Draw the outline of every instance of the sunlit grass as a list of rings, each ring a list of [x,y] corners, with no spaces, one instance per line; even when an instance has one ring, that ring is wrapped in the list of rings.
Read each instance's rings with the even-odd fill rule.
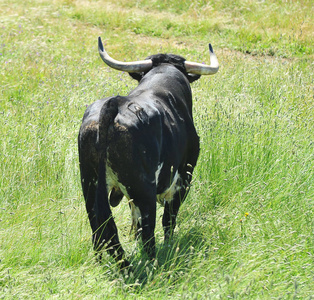
[[[292,1],[281,2],[277,1],[249,1],[245,0],[233,1],[215,1],[211,3],[207,1],[179,1],[175,0],[165,1],[129,1],[121,0],[114,3],[107,1],[102,2],[96,1],[71,1],[69,5],[64,8],[64,13],[70,17],[88,24],[119,31],[169,39],[174,37],[189,42],[194,46],[193,38],[205,42],[214,40],[217,46],[230,48],[255,55],[267,55],[284,57],[313,55],[313,22],[314,10],[311,1],[296,2]]]
[[[0,298],[54,298],[78,299],[83,298],[154,299],[158,298],[191,299],[227,298],[250,299],[290,298],[307,299],[313,296],[314,214],[313,171],[313,41],[310,2],[250,1],[217,1],[211,4],[205,1],[166,1],[164,6],[160,1],[117,1],[113,4],[106,1],[20,1],[0,2],[0,126],[1,130],[0,159]],[[156,235],[157,239],[157,260],[153,263],[147,262],[140,243],[130,237],[130,211],[125,201],[114,212],[122,242],[134,267],[134,272],[126,276],[118,272],[114,262],[105,254],[102,265],[97,264],[92,249],[91,234],[80,186],[77,150],[77,134],[86,105],[104,96],[127,93],[137,84],[126,74],[108,69],[97,56],[97,38],[100,34],[114,58],[130,60],[141,59],[156,52],[170,52],[183,55],[189,59],[205,62],[209,59],[207,42],[213,43],[221,66],[219,73],[212,77],[203,77],[193,84],[195,122],[201,141],[201,152],[190,194],[179,214],[178,225],[173,240],[164,245],[161,223],[162,208],[158,208]],[[257,56],[243,55],[251,52]]]

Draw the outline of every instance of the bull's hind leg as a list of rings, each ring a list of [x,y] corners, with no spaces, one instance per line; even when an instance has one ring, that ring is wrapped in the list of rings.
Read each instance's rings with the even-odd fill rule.
[[[108,252],[116,261],[121,269],[129,266],[129,262],[125,258],[124,251],[119,241],[117,228],[113,218],[108,199],[108,195],[106,181],[106,172],[104,163],[101,163],[99,170],[98,183],[96,191],[95,206],[95,213],[98,227],[95,234],[95,240],[94,247],[96,251],[100,251],[105,245],[105,248]]]
[[[86,157],[86,153],[87,151],[83,148],[79,146],[80,169],[81,178],[81,182],[85,203],[87,213],[92,231],[92,236],[93,244],[95,241],[95,233],[98,227],[94,208],[96,191],[97,181],[98,176],[96,171],[91,162]]]
[[[132,198],[134,199],[132,204],[137,212],[136,216],[137,216],[137,220],[141,220],[136,225],[141,227],[138,230],[138,231],[142,238],[144,249],[150,258],[154,258],[156,253],[155,246],[155,238],[154,234],[156,219],[156,190],[155,186],[150,186],[150,188],[147,187],[142,189],[136,194],[132,194]],[[140,217],[138,217],[138,212],[140,212]]]
[[[154,258],[156,254],[155,245],[155,238],[154,234],[156,219],[156,196],[148,199],[144,199],[147,201],[146,203],[141,205],[140,208],[141,213],[142,217],[142,239],[144,247],[144,248],[146,252],[150,258]]]
[[[83,168],[85,169],[81,169],[81,181],[83,193],[85,200],[85,204],[91,228],[92,228],[92,236],[93,244],[95,241],[95,233],[98,227],[94,208],[95,199],[96,191],[96,182],[97,178],[95,173],[91,169],[89,173],[87,168]]]

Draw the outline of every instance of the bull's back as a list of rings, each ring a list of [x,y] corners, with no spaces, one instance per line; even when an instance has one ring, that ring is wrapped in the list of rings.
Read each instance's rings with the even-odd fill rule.
[[[106,145],[107,157],[107,163],[118,178],[119,182],[126,186],[136,185],[140,181],[148,181],[152,182],[155,178],[155,172],[159,162],[162,139],[162,119],[160,113],[153,104],[148,101],[144,103],[128,97],[119,97],[117,102],[118,110],[112,123],[106,127],[107,131]],[[101,113],[100,119],[104,118]],[[100,128],[101,131],[106,128]]]

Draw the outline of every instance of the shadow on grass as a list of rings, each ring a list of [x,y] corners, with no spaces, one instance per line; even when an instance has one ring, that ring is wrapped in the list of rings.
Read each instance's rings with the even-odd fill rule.
[[[150,260],[143,249],[142,245],[137,246],[137,250],[131,258],[129,257],[132,267],[130,271],[118,271],[118,269],[109,275],[114,281],[118,277],[123,283],[123,287],[131,290],[136,293],[142,290],[147,285],[156,283],[161,284],[161,280],[163,282],[171,283],[181,279],[179,274],[187,272],[195,259],[201,255],[206,255],[206,251],[204,251],[204,237],[200,229],[196,228],[191,228],[188,232],[181,235],[175,235],[169,242],[157,244],[157,250],[156,259]]]

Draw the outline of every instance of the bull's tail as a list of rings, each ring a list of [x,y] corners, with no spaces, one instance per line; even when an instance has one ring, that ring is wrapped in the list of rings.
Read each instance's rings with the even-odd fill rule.
[[[96,192],[95,207],[95,211],[97,219],[98,228],[94,242],[95,250],[100,250],[102,247],[104,242],[107,242],[110,237],[106,237],[105,234],[107,230],[104,229],[106,223],[111,223],[107,220],[112,219],[112,215],[108,199],[108,194],[106,176],[107,149],[108,145],[108,131],[111,124],[113,124],[114,119],[118,112],[118,106],[114,97],[105,102],[101,109],[99,119],[99,126],[97,140],[97,147],[99,155],[98,174],[98,179]],[[103,229],[100,230],[101,226]]]
[[[126,260],[124,260],[124,252],[118,238],[117,228],[115,224],[109,204],[106,177],[106,163],[107,157],[108,135],[108,131],[111,124],[113,124],[114,119],[118,113],[118,106],[119,104],[118,97],[114,97],[105,102],[105,103],[101,109],[99,121],[98,142],[99,159],[98,180],[96,192],[95,207],[94,205],[98,228],[94,236],[94,246],[96,251],[99,251],[104,245],[109,253],[122,265],[128,264]]]
[[[106,157],[107,139],[108,132],[109,126],[114,123],[113,122],[118,112],[119,97],[114,97],[105,102],[101,109],[100,114],[99,121],[98,142],[98,148],[101,154],[104,154]]]

